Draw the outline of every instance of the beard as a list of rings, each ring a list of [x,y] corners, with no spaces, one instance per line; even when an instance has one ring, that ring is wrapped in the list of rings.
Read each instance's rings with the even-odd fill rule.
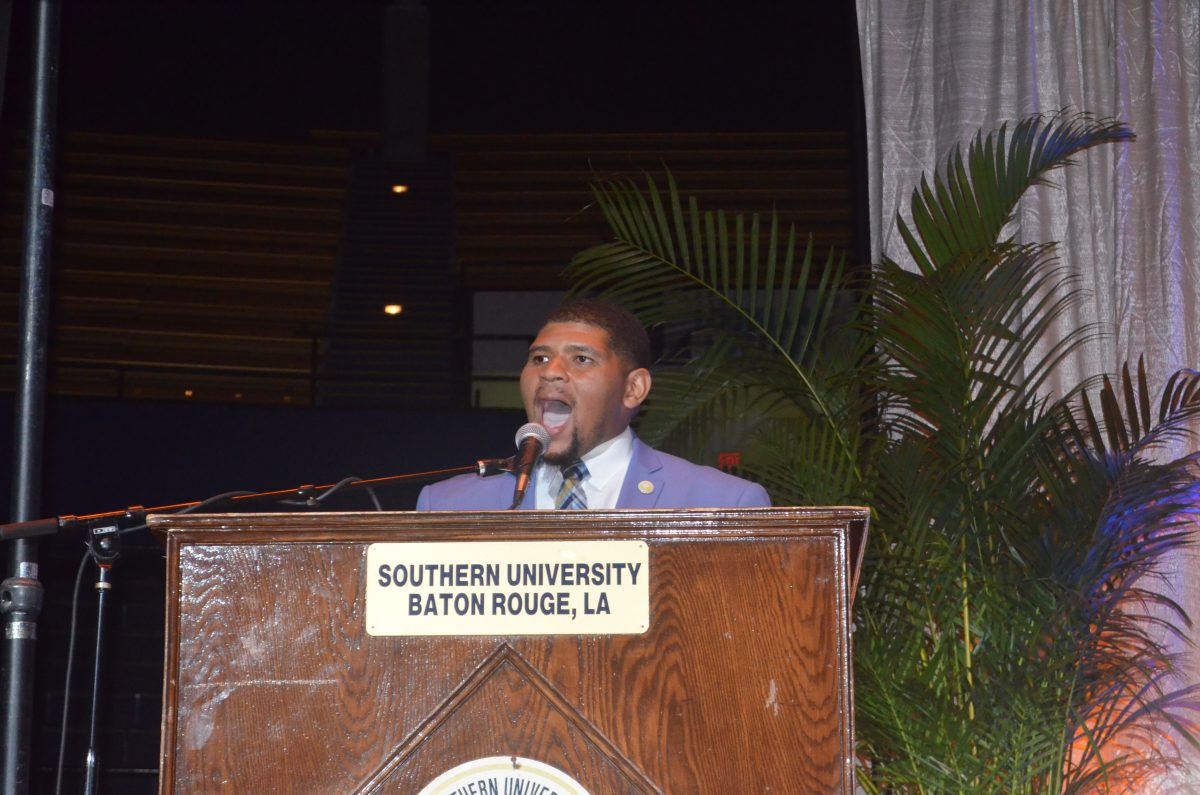
[[[581,459],[581,441],[579,435],[579,431],[577,427],[572,427],[568,446],[562,451],[558,453],[553,453],[547,452],[543,457],[545,461],[559,467],[563,467],[573,463]]]

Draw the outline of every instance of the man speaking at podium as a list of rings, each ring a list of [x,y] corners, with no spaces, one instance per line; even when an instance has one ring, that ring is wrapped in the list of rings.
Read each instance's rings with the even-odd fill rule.
[[[517,507],[527,509],[756,507],[771,505],[764,487],[650,448],[635,436],[628,425],[651,390],[650,345],[646,331],[632,314],[608,302],[594,299],[578,299],[566,302],[548,316],[530,348],[519,382],[528,421],[544,426],[550,440]],[[510,473],[489,477],[462,475],[424,487],[418,499],[417,510],[500,510],[512,505],[518,478]]]

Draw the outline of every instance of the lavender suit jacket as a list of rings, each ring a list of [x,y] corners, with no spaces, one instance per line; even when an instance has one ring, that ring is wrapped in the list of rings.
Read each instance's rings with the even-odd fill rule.
[[[685,460],[653,449],[635,437],[630,465],[620,491],[616,507],[634,509],[726,507],[770,507],[770,498],[762,486],[709,467],[696,465]],[[458,476],[426,486],[418,496],[417,510],[501,510],[509,508],[513,497],[515,477],[507,473],[486,478],[471,474]],[[520,509],[535,509],[535,484],[530,484]]]

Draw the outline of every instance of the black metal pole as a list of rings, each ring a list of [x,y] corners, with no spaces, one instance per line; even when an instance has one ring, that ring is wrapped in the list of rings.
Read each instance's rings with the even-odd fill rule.
[[[37,516],[40,502],[46,362],[49,262],[54,196],[55,107],[57,95],[59,0],[36,0],[35,7],[30,124],[28,130],[25,229],[21,280],[20,341],[16,387],[12,500],[14,521],[24,521]],[[33,681],[38,616],[41,610],[42,588],[38,580],[36,540],[20,539],[10,542],[6,579],[0,586],[0,610],[3,614],[3,739],[0,786],[5,795],[22,795],[30,791]]]

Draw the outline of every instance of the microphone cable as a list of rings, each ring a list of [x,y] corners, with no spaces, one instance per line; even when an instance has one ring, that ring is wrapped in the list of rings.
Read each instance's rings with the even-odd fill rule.
[[[64,698],[56,774],[55,795],[61,795],[62,780],[64,770],[68,720],[71,691],[71,681],[73,670],[80,593],[86,567],[91,555],[90,551],[84,554],[77,569],[72,599],[71,615],[69,623],[69,639],[64,691]]]
[[[62,711],[54,795],[61,795],[66,749],[76,643],[78,627],[78,613],[83,580],[88,562],[92,555],[90,548],[82,557],[77,568],[71,602],[71,612],[68,627],[69,638],[64,681],[64,701]],[[180,514],[194,512],[232,497],[254,493],[247,491],[233,491],[217,495],[179,510]],[[122,535],[146,529],[147,525],[142,523],[135,526],[119,529],[116,534]]]
[[[355,476],[348,476],[326,488],[322,493],[302,500],[279,500],[278,504],[309,508],[318,508],[324,500],[351,484],[363,480]],[[363,486],[376,511],[383,511],[382,506],[373,488],[369,486]]]

